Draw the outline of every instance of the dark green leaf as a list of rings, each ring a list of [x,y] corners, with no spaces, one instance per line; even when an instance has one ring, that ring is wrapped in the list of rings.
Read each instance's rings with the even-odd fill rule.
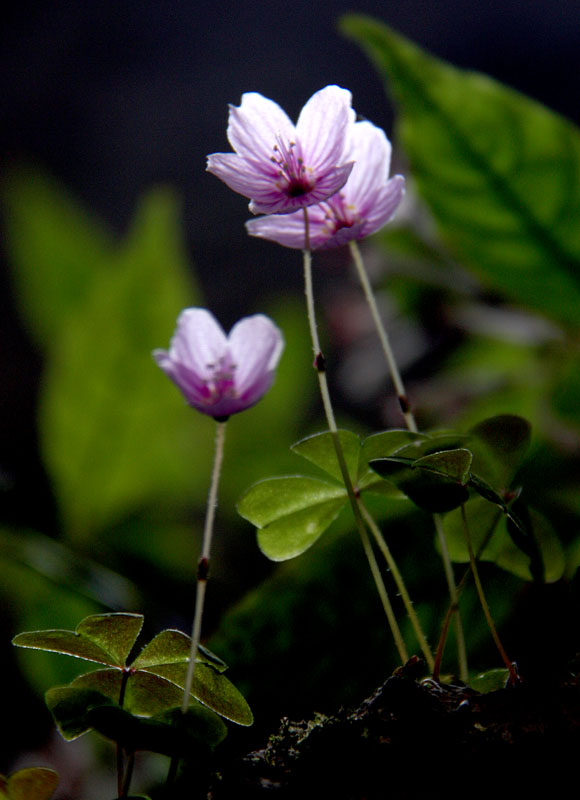
[[[342,20],[342,29],[367,51],[386,81],[399,106],[397,134],[406,151],[418,189],[430,207],[454,255],[471,266],[485,284],[522,303],[575,326],[580,322],[580,225],[580,135],[571,123],[531,100],[479,74],[459,70],[431,56],[381,23],[361,16],[348,16]]]
[[[380,475],[394,484],[418,506],[424,510],[434,513],[443,513],[458,507],[468,499],[469,495],[468,489],[459,482],[427,469],[414,468],[415,460],[394,456],[387,458],[370,461],[370,466]]]
[[[412,467],[416,469],[426,470],[435,474],[453,479],[463,485],[465,485],[469,479],[469,472],[473,458],[472,453],[466,449],[457,449],[453,450],[448,450],[423,456],[413,462]]]
[[[183,694],[180,687],[173,682],[155,674],[143,671],[139,671],[129,676],[126,682],[123,703],[124,708],[134,714],[142,716],[151,716],[176,706],[180,704]],[[122,671],[111,669],[107,670],[98,670],[81,675],[68,686],[75,689],[88,689],[98,692],[106,697],[115,704],[119,704],[124,677]]]
[[[92,641],[113,655],[118,666],[124,666],[142,628],[144,616],[140,614],[118,613],[109,613],[111,614],[92,615],[81,622],[77,628],[77,633]]]
[[[474,426],[470,431],[474,441],[473,449],[475,457],[473,469],[478,473],[485,475],[489,472],[491,480],[502,486],[508,486],[529,447],[531,436],[531,427],[528,421],[517,415],[505,414],[486,419]],[[477,442],[481,444],[485,452],[480,454],[475,444]]]
[[[87,713],[92,707],[112,706],[113,700],[96,690],[71,686],[58,687],[48,690],[45,696],[46,703],[54,718],[56,725],[65,740],[71,741],[91,730],[91,724],[87,720]]]
[[[161,719],[139,718],[117,706],[101,706],[91,709],[87,714],[87,720],[93,728],[103,735],[117,742],[125,749],[131,751],[144,750],[178,758],[192,757],[202,745],[204,750],[221,742],[227,733],[227,729],[223,722],[213,713],[197,704],[189,709],[183,716],[178,708]]]
[[[142,627],[143,616],[135,614],[118,613],[114,614],[94,615],[83,620],[77,627],[76,632],[61,630],[52,630],[20,633],[12,641],[16,646],[48,651],[64,654],[111,666],[122,667]]]
[[[245,699],[234,685],[222,674],[203,662],[197,662],[194,675],[191,693],[193,697],[220,715],[239,725],[248,726],[253,723],[253,715]],[[185,684],[187,669],[187,663],[176,663],[149,667],[147,670],[140,670],[129,682],[133,692],[142,681],[151,676],[163,678],[183,690]]]
[[[475,553],[481,560],[491,562],[505,570],[525,580],[532,580],[530,555],[523,549],[515,544],[507,529],[506,518],[501,509],[480,498],[473,498],[465,507],[472,544]],[[548,521],[535,510],[529,510],[530,520],[525,529],[532,528],[531,535],[539,550],[545,582],[551,582],[558,580],[564,572],[565,562],[562,546]],[[467,563],[469,559],[460,511],[456,510],[447,515],[445,519],[445,533],[449,549],[451,560],[455,562]],[[486,541],[485,549],[481,549]]]
[[[167,629],[155,636],[142,650],[138,656],[131,664],[131,669],[144,669],[163,664],[182,663],[188,663],[191,649],[191,637],[178,630]],[[228,667],[220,658],[204,647],[200,645],[197,660],[206,662],[219,672],[224,672]]]

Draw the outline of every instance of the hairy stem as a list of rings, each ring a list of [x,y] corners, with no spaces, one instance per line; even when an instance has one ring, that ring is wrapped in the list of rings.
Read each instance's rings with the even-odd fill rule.
[[[360,250],[356,241],[351,239],[349,245],[354,264],[378,334],[407,428],[410,432],[417,432],[418,429],[392,349],[387,332],[382,322],[374,294],[364,264]],[[467,680],[468,670],[464,634],[457,599],[457,594],[453,572],[443,531],[441,517],[434,514],[434,521],[441,547],[444,569],[451,601],[452,611],[455,615],[457,649],[459,669],[462,680]]]
[[[196,660],[201,634],[201,629],[210,559],[211,545],[217,500],[217,495],[223,457],[225,439],[226,421],[216,421],[216,432],[214,458],[202,543],[202,550],[198,565],[196,596],[196,601],[192,631],[192,637],[190,654],[181,708],[182,714],[187,712],[193,680]]]
[[[516,684],[519,679],[516,671],[512,663],[509,659],[500,639],[491,615],[490,609],[484,594],[474,553],[472,547],[464,504],[462,504],[461,508],[463,527],[465,538],[470,560],[470,564],[479,598],[490,632],[502,659],[508,669],[511,683]]]
[[[408,430],[414,432],[418,430],[392,348],[385,328],[382,322],[375,298],[364,264],[360,250],[356,241],[351,239],[349,245],[354,264],[376,328],[400,405]]]
[[[320,392],[324,410],[340,470],[354,516],[357,529],[382,603],[384,608],[399,655],[403,664],[408,660],[408,654],[387,593],[361,514],[358,501],[351,478],[348,471],[337,428],[326,377],[325,360],[321,350],[316,321],[312,275],[311,253],[309,247],[308,211],[304,208],[305,230],[305,247],[303,251],[303,261],[308,321],[314,356],[314,364],[317,374]]]
[[[378,526],[366,507],[360,499],[359,502],[363,517],[387,563],[404,604],[418,642],[426,662],[431,672],[434,668],[434,658],[423,632],[418,618],[399,569],[385,540]]]

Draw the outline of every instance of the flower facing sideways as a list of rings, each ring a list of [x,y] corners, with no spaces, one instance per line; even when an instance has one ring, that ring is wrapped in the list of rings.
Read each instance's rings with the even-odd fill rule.
[[[271,387],[284,344],[281,332],[267,316],[259,314],[244,318],[238,321],[227,336],[212,314],[203,308],[188,308],[181,312],[169,351],[155,349],[153,356],[158,365],[177,386],[191,407],[220,420],[255,405]]]
[[[367,121],[355,122],[351,128],[346,157],[355,162],[351,175],[341,191],[326,201],[308,209],[309,235],[309,249],[327,249],[341,246],[352,240],[359,240],[377,231],[392,218],[404,195],[404,179],[400,174],[389,179],[391,144],[382,130]],[[290,248],[305,248],[305,231],[304,216],[301,212],[282,216],[267,216],[247,221],[246,226],[250,235],[272,240]]]
[[[295,126],[279,105],[257,93],[244,93],[240,107],[230,106],[227,136],[235,153],[218,153],[208,156],[207,169],[221,179],[233,190],[251,199],[250,209],[253,213],[286,214],[322,201],[335,194],[345,183],[352,168],[352,161],[345,157],[344,151],[349,129],[354,122],[350,91],[331,85],[315,93],[304,106]]]

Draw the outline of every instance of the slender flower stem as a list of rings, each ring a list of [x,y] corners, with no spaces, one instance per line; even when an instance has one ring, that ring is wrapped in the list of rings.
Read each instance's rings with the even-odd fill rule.
[[[125,798],[128,796],[131,780],[132,779],[135,761],[135,752],[133,751],[129,753],[128,757],[126,770],[122,788],[119,798]]]
[[[378,526],[366,507],[363,502],[359,500],[362,515],[386,561],[396,584],[406,609],[418,642],[430,671],[434,670],[434,658],[422,630],[420,623],[400,572],[389,548]]]
[[[433,680],[439,681],[441,663],[450,621],[453,614],[456,610],[456,606],[451,602],[448,607],[442,626],[436,653],[435,664],[433,671]],[[479,547],[475,555],[475,560],[477,563],[490,540],[502,515],[502,511],[498,511]],[[469,578],[473,573],[469,566],[464,572],[460,581],[457,585],[457,598],[459,598]]]
[[[516,684],[519,680],[517,673],[502,644],[494,624],[487,601],[484,594],[474,553],[472,547],[464,504],[462,504],[461,509],[464,533],[469,555],[471,568],[480,602],[490,631],[500,655],[506,666],[509,672],[511,684]]]
[[[201,634],[201,628],[209,567],[209,563],[214,520],[217,503],[217,495],[225,442],[226,420],[216,422],[216,430],[214,460],[211,479],[202,544],[202,550],[198,565],[196,599],[190,654],[181,708],[183,714],[187,712],[193,680],[196,660]]]
[[[355,519],[356,524],[382,604],[386,614],[399,655],[403,664],[408,660],[408,654],[387,593],[361,514],[358,501],[346,463],[335,419],[326,376],[325,361],[320,345],[317,328],[314,301],[311,255],[309,244],[308,211],[304,208],[305,230],[305,247],[303,251],[305,290],[309,326],[314,356],[314,364],[317,374],[323,406],[343,480]]]
[[[409,431],[417,432],[418,428],[412,411],[388,336],[381,319],[374,295],[357,242],[351,239],[349,245],[354,264],[376,328],[388,366],[406,424]]]
[[[349,245],[354,264],[374,322],[383,350],[407,428],[410,432],[417,432],[418,429],[390,343],[388,335],[381,319],[374,295],[357,242],[351,239]],[[452,609],[455,614],[456,636],[460,676],[462,680],[466,681],[468,676],[467,659],[463,629],[457,598],[456,586],[440,515],[434,514],[434,521],[440,543],[444,568],[450,596]]]
[[[458,656],[459,676],[464,683],[467,683],[469,677],[466,650],[465,639],[458,601],[458,594],[444,531],[442,518],[440,514],[434,514],[433,517],[440,547],[443,564],[453,611],[455,618],[455,630]]]

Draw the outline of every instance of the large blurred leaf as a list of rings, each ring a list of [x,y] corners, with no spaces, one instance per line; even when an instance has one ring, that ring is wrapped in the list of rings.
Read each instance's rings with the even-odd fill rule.
[[[463,71],[434,58],[380,22],[360,16],[346,16],[342,21],[342,29],[366,50],[385,79],[399,106],[398,132],[420,192],[429,205],[447,241],[458,258],[472,266],[485,284],[520,302],[573,325],[580,324],[580,134],[572,124],[533,101],[480,74]]]
[[[97,220],[88,216],[58,183],[42,172],[29,168],[23,168],[8,174],[2,187],[2,197],[4,209],[4,226],[8,256],[12,265],[17,298],[20,302],[27,325],[42,350],[49,350],[62,325],[67,323],[68,314],[84,303],[96,274],[105,267],[114,250],[113,238]]]
[[[161,190],[150,195],[140,208],[129,236],[109,265],[93,274],[90,293],[71,311],[52,347],[43,388],[40,419],[43,454],[55,486],[66,530],[76,536],[85,536],[144,503],[169,495],[177,500],[187,496],[193,481],[207,467],[197,455],[212,434],[210,426],[200,425],[194,414],[182,414],[184,402],[151,360],[151,349],[168,345],[178,312],[195,297],[188,279],[178,220],[178,207],[172,194]]]

